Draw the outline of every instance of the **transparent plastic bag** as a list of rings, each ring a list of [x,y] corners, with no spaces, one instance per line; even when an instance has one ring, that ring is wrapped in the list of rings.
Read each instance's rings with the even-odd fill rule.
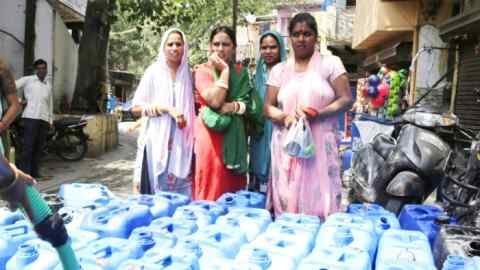
[[[287,154],[294,157],[307,159],[311,157],[315,154],[315,145],[310,127],[307,122],[305,118],[300,118],[298,121],[291,125],[284,140],[283,149]]]

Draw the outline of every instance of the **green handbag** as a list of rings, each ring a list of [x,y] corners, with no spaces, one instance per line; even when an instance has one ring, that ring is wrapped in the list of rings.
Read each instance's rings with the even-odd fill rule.
[[[208,107],[205,107],[202,111],[202,119],[205,125],[209,128],[218,132],[222,132],[226,130],[230,124],[232,120],[231,116],[229,115],[220,114]]]

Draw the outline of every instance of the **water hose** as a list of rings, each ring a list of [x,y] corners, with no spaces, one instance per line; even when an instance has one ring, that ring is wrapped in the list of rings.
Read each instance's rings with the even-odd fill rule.
[[[22,179],[13,167],[4,158],[0,158],[0,199],[4,200],[14,206],[18,207],[29,220],[33,223],[35,231],[41,239],[50,243],[56,250],[59,256],[63,269],[68,270],[77,270],[81,269],[75,256],[65,227],[62,219],[58,214],[54,214],[39,192],[33,186]]]

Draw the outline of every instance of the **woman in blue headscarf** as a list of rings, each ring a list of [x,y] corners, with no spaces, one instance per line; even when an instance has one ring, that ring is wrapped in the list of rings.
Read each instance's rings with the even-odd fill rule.
[[[259,47],[260,54],[257,61],[254,79],[255,86],[264,103],[267,90],[266,84],[270,70],[278,63],[285,60],[286,56],[286,51],[283,39],[278,32],[268,31],[263,34],[260,38]],[[266,192],[266,187],[268,180],[270,169],[270,162],[271,156],[270,146],[272,130],[272,125],[270,121],[265,121],[264,131],[262,135],[252,137],[250,150],[251,172],[250,188],[257,191]]]

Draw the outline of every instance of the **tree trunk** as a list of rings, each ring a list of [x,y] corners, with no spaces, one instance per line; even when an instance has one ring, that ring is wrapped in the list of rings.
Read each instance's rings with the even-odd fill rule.
[[[232,27],[234,32],[236,33],[237,24],[238,8],[238,0],[232,0]]]
[[[92,113],[102,111],[102,106],[96,103],[103,100],[107,93],[108,77],[108,68],[107,61],[109,33],[110,33],[111,13],[115,6],[115,0],[89,0],[86,12],[84,30],[79,49],[79,60],[75,90],[71,107],[74,112],[87,112]]]
[[[25,19],[25,31],[24,54],[24,75],[31,75],[33,72],[32,66],[35,57],[34,53],[35,45],[35,24],[36,4],[36,0],[26,0]]]

